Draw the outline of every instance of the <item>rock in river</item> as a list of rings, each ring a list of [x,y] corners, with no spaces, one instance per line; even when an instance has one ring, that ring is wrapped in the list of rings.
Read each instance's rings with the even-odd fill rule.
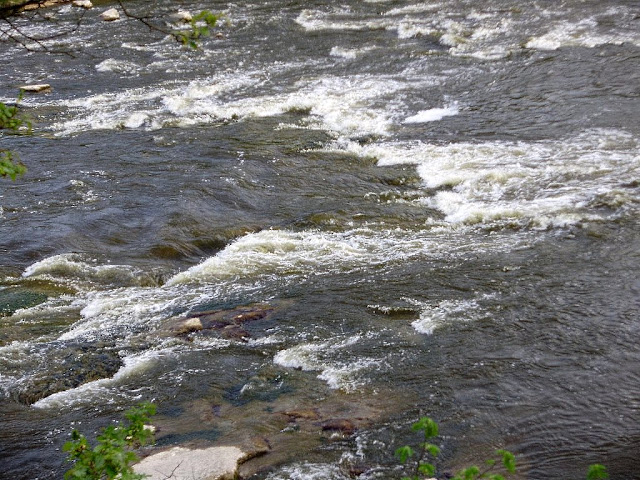
[[[118,20],[120,17],[119,11],[114,8],[112,8],[105,11],[100,15],[101,17],[104,21],[113,21]]]
[[[163,480],[167,478],[178,480],[232,480],[236,478],[239,464],[251,457],[252,453],[247,453],[236,447],[220,446],[193,450],[181,447],[175,447],[169,450],[154,454],[144,459],[134,467],[135,473],[147,475],[149,480]]]

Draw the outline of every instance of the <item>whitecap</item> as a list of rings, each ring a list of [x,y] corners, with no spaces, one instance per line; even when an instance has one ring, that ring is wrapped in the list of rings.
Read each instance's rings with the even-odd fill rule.
[[[425,123],[434,121],[438,121],[448,116],[453,116],[458,115],[458,108],[457,103],[453,105],[448,107],[440,108],[435,108],[421,111],[416,114],[406,118],[404,121],[405,124],[416,123]]]

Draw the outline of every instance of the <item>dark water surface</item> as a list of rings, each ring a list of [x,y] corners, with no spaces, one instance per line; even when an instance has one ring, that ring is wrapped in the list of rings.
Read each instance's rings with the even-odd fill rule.
[[[36,125],[34,136],[0,135],[3,147],[17,151],[30,170],[22,179],[0,182],[0,478],[60,479],[66,467],[60,448],[74,427],[90,435],[142,399],[157,402],[158,446],[240,443],[259,436],[274,446],[256,479],[346,479],[347,465],[365,465],[364,480],[400,478],[392,450],[412,439],[408,426],[423,413],[441,424],[442,473],[483,460],[494,448],[508,448],[519,458],[521,479],[580,479],[590,463],[605,463],[614,479],[636,478],[640,465],[640,344],[640,3],[634,1],[492,2],[418,2],[414,0],[276,2],[180,2],[181,9],[225,12],[221,38],[206,39],[200,51],[189,51],[127,19],[107,24],[97,18],[108,2],[88,12],[81,30],[51,45],[72,50],[74,57],[29,53],[10,43],[1,44],[0,101],[13,101],[19,84],[48,82],[52,92],[27,95],[22,105]],[[206,310],[229,310],[233,316],[247,306],[261,314],[232,331],[210,330],[176,337],[174,324]],[[31,33],[49,32],[72,23],[78,11],[65,6],[48,10],[60,23],[25,24]],[[340,439],[320,431],[322,421],[346,417],[359,429]],[[291,423],[280,411],[316,409],[317,421]],[[153,3],[159,19],[178,8],[169,1]],[[146,13],[150,2],[131,1],[131,8]]]

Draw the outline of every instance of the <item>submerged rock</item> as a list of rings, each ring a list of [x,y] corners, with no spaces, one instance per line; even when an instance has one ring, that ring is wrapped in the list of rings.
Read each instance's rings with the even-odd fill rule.
[[[281,412],[284,415],[290,418],[292,421],[296,419],[318,420],[320,418],[317,410],[312,408],[307,409],[301,409],[289,410]]]
[[[20,403],[30,405],[55,393],[76,388],[83,384],[97,380],[113,377],[122,366],[122,361],[116,353],[110,352],[92,353],[101,347],[91,344],[69,347],[63,358],[56,358],[51,362],[53,370],[33,377],[17,391],[15,395]]]
[[[163,480],[167,478],[178,480],[232,480],[237,478],[238,468],[243,461],[251,457],[250,453],[245,452],[236,447],[220,446],[194,450],[181,447],[175,447],[169,450],[154,454],[144,459],[134,467],[135,473],[147,475],[149,480]]]
[[[330,431],[339,432],[344,434],[349,435],[353,434],[356,430],[356,426],[351,420],[347,419],[334,419],[323,422],[321,426],[323,431]]]

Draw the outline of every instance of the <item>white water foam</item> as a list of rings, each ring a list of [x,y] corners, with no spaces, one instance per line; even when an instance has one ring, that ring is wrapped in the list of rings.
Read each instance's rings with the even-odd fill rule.
[[[278,352],[274,357],[274,363],[283,367],[299,369],[306,371],[320,371],[318,378],[327,382],[330,388],[343,391],[347,393],[356,391],[367,382],[360,374],[364,371],[379,367],[381,361],[374,359],[361,357],[354,361],[340,361],[330,356],[336,352],[355,345],[362,337],[357,335],[341,340],[330,340],[318,343],[304,343]]]
[[[440,108],[435,108],[421,111],[416,114],[406,118],[404,121],[405,124],[418,123],[424,123],[442,120],[444,118],[448,116],[454,116],[459,114],[457,103],[453,105],[448,107]]]
[[[394,111],[395,94],[408,86],[405,82],[394,79],[367,76],[325,77],[318,79],[302,79],[292,86],[287,87],[288,92],[270,95],[244,96],[235,100],[230,94],[244,88],[253,88],[264,81],[264,72],[228,74],[223,78],[216,77],[208,82],[194,82],[183,88],[157,86],[149,89],[133,89],[114,94],[102,94],[88,97],[70,102],[70,106],[79,112],[73,119],[54,124],[53,128],[61,136],[94,129],[145,128],[152,130],[168,126],[186,126],[219,121],[226,119],[272,117],[294,110],[308,110],[315,127],[337,132],[344,135],[385,135],[402,113]]]
[[[95,66],[96,70],[99,72],[112,72],[117,73],[121,75],[125,74],[130,75],[139,73],[142,67],[132,62],[124,60],[119,60],[110,58],[105,60],[104,60]]]
[[[148,350],[140,354],[123,358],[124,364],[112,378],[101,379],[83,384],[76,388],[55,393],[39,400],[32,407],[45,409],[56,408],[69,408],[81,404],[92,404],[97,400],[102,401],[106,398],[125,395],[118,391],[118,386],[127,381],[141,375],[164,358],[176,356],[172,348],[154,350]]]
[[[348,59],[355,59],[360,55],[369,51],[373,49],[373,47],[367,48],[353,49],[349,49],[338,46],[336,46],[331,49],[330,54],[331,56],[343,58]]]
[[[421,308],[420,318],[411,324],[416,331],[420,333],[429,335],[433,334],[434,330],[447,324],[464,321],[477,320],[479,313],[479,306],[476,300],[445,300],[436,305],[432,305],[422,302],[413,301],[413,303]]]
[[[332,149],[339,151],[345,151],[364,157],[377,158],[379,165],[414,164],[428,191],[422,199],[424,205],[441,211],[449,224],[510,225],[537,228],[560,227],[617,215],[624,215],[638,210],[638,202],[633,189],[624,187],[621,179],[639,178],[640,172],[640,152],[637,141],[629,133],[612,130],[593,130],[561,141],[461,143],[442,145],[432,145],[420,142],[377,143],[364,146],[354,142],[336,142]]]
[[[94,259],[88,259],[81,255],[72,253],[51,256],[33,264],[24,271],[23,278],[38,278],[69,285],[79,289],[90,289],[100,284],[105,285],[134,285],[139,283],[142,273],[139,269],[125,265],[101,265]]]
[[[337,465],[331,464],[307,463],[298,463],[300,464],[288,465],[279,468],[277,472],[271,472],[266,478],[266,480],[348,480],[349,478],[340,469]]]
[[[546,33],[540,36],[536,36],[529,39],[526,44],[526,48],[542,50],[557,50],[561,48],[581,47],[590,48],[594,48],[603,45],[621,45],[625,43],[629,43],[640,47],[640,33],[637,31],[625,31],[613,32],[609,30],[605,33],[599,33],[598,21],[597,17],[590,17],[574,23],[567,21],[558,22]]]

